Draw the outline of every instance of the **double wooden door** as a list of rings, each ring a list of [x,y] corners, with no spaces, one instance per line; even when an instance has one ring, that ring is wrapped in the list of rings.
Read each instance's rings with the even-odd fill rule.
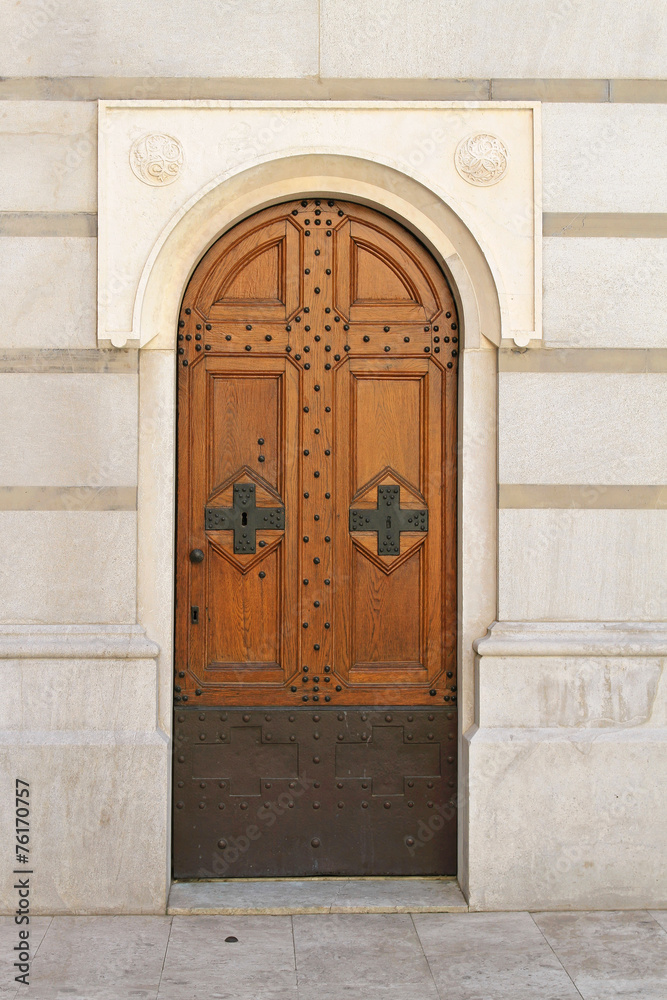
[[[430,254],[404,227],[374,210],[337,199],[310,198],[273,206],[239,223],[212,246],[195,270],[182,303],[178,334],[178,470],[174,765],[174,872],[177,877],[334,874],[444,874],[455,872],[456,777],[456,394],[459,323],[449,285]]]

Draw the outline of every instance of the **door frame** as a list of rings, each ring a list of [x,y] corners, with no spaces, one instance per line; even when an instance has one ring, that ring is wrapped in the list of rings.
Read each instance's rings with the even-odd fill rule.
[[[475,657],[472,644],[497,617],[497,351],[502,335],[501,299],[492,263],[461,218],[431,189],[392,167],[355,157],[308,153],[269,161],[232,176],[193,201],[172,229],[144,273],[141,325],[153,334],[139,354],[138,559],[138,620],[160,647],[158,663],[158,726],[170,737],[173,707],[174,544],[175,529],[176,333],[180,302],[191,275],[206,250],[231,226],[267,206],[298,197],[336,197],[363,203],[397,220],[425,244],[447,277],[456,300],[460,325],[459,359],[457,545],[459,769],[458,776],[458,875],[462,890],[467,893],[468,787],[467,749],[475,728]],[[171,810],[171,763],[165,781],[164,810]],[[165,863],[165,888],[171,882],[171,839],[169,835]]]

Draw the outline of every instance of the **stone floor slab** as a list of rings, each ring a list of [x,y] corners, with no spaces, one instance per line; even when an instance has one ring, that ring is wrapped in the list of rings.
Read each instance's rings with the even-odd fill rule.
[[[173,883],[169,898],[168,913],[175,915],[208,914],[266,915],[344,913],[467,912],[467,904],[455,880],[422,878],[379,879],[301,879],[221,880]]]
[[[27,1000],[62,1000],[66,996],[78,1000],[122,1000],[126,997],[151,1000],[156,997],[170,929],[171,918],[159,916],[59,916],[52,919],[32,966],[29,987],[19,994]]]
[[[11,962],[16,930],[12,917],[0,918],[0,1000],[222,1000],[390,1000],[617,1000],[667,1000],[667,912],[624,911],[620,912],[355,914],[350,912],[277,916],[214,915],[180,917],[121,916],[34,918],[31,923],[32,967],[30,988],[15,986]],[[336,890],[347,906],[355,900],[351,880],[341,879]],[[377,886],[375,901],[381,901],[381,889]]]
[[[369,990],[393,989],[402,991],[403,996],[412,992],[424,998],[437,997],[437,991],[410,916],[406,914],[329,914],[316,917],[297,915],[292,918],[300,995],[312,991],[311,996],[319,998],[328,990],[332,997],[344,993],[343,987],[354,986],[366,999]]]
[[[648,913],[658,922],[663,929],[667,932],[667,910],[652,910]]]
[[[349,984],[332,988],[307,986],[299,989],[298,1000],[442,1000],[436,988],[434,983],[429,984],[388,986],[376,985],[365,983],[361,989],[357,986]]]
[[[618,912],[536,913],[533,918],[573,980],[584,1000],[611,1000],[618,997],[624,1000],[664,1000],[667,996],[667,934],[657,921],[647,911],[616,911]]]
[[[16,961],[14,947],[19,944],[18,932],[20,928],[14,923],[14,917],[4,916],[0,918],[0,1000],[13,1000],[20,988],[25,996],[26,992],[24,985],[15,983],[15,977],[18,973],[12,964]],[[32,917],[28,928],[30,933],[29,939],[31,959],[33,962],[38,953],[47,930],[53,918],[49,917]]]
[[[296,973],[291,919],[287,917],[219,916],[174,916],[173,923],[158,996],[160,1000],[246,1000],[297,1000]],[[229,937],[238,938],[235,942],[225,941]]]
[[[527,913],[473,913],[465,915],[421,914],[412,917],[440,995],[448,1000],[527,1000],[581,1000],[578,992],[564,969]]]

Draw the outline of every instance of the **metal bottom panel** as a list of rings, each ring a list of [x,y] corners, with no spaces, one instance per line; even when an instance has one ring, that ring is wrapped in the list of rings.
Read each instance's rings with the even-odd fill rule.
[[[175,713],[174,748],[174,878],[342,875],[448,875],[456,871],[456,711],[424,708],[375,708],[259,709],[179,708]]]

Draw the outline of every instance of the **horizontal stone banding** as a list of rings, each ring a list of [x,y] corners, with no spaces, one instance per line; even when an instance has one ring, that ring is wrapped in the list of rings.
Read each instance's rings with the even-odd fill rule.
[[[498,488],[498,504],[500,509],[667,509],[667,485],[526,484],[500,484]]]

